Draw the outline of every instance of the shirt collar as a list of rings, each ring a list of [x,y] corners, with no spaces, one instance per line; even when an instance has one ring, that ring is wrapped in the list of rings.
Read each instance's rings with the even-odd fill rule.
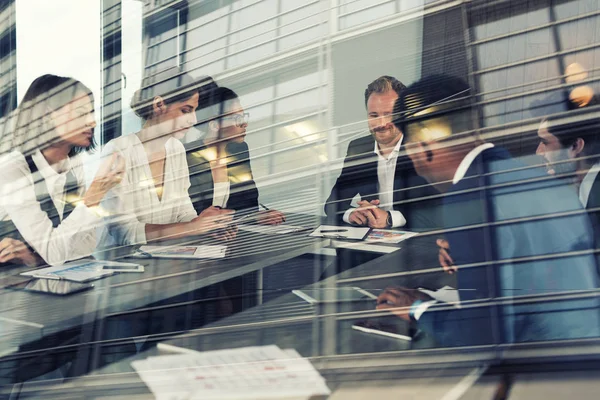
[[[379,158],[384,160],[388,160],[394,156],[398,154],[399,151],[403,141],[403,134],[402,136],[390,154],[388,158],[385,158],[381,153],[378,146],[378,144],[375,140],[374,151],[374,152],[378,157]]]
[[[44,178],[48,178],[53,177],[57,178],[66,174],[69,170],[71,166],[69,157],[59,162],[58,165],[60,173],[50,166],[46,159],[43,155],[39,149],[34,152],[32,156],[33,161],[36,163],[40,172]]]
[[[600,171],[600,162],[596,162],[590,169],[586,174],[584,178],[581,183],[579,190],[579,197],[581,202],[584,207],[587,207],[589,197],[592,187],[597,176]]]
[[[453,178],[453,184],[455,185],[463,179],[466,173],[473,162],[477,156],[481,153],[486,150],[494,147],[494,144],[490,143],[485,143],[476,147],[469,152],[463,159],[459,165],[457,169]]]

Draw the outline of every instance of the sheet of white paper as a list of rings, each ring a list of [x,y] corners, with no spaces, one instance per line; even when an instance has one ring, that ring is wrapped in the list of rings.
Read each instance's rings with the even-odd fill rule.
[[[187,246],[146,246],[148,245],[139,247],[141,251],[149,254],[153,257],[164,258],[185,258],[202,259],[206,258],[213,259],[220,259],[226,257],[227,245],[205,245],[195,246],[191,245]]]
[[[287,225],[266,225],[242,224],[238,225],[239,229],[245,231],[256,233],[265,234],[288,234],[305,230],[305,228],[301,226]]]
[[[320,225],[316,230],[312,232],[309,236],[314,237],[319,237],[335,239],[341,239],[362,240],[366,236],[370,229],[371,228],[365,227],[337,226],[324,225]]]
[[[203,352],[195,354],[168,355],[154,357],[132,362],[133,367],[157,398],[182,399],[270,399],[308,398],[313,395],[330,394],[323,378],[309,362],[294,352],[282,350],[275,345],[267,346]]]
[[[449,286],[445,286],[435,291],[419,288],[418,290],[422,292],[427,294],[433,298],[439,301],[454,304],[458,304],[460,301],[458,290]]]

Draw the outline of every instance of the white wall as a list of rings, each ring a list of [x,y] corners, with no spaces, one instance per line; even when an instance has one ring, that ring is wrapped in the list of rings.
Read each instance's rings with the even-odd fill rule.
[[[17,94],[19,103],[32,81],[39,76],[49,73],[57,75],[72,77],[82,82],[91,89],[95,96],[96,110],[100,108],[101,100],[101,0],[16,0],[17,90]],[[86,176],[89,181],[93,176],[97,157],[91,156],[86,161]],[[96,128],[96,139],[99,143],[100,129]],[[99,113],[95,112],[98,126],[99,126]]]

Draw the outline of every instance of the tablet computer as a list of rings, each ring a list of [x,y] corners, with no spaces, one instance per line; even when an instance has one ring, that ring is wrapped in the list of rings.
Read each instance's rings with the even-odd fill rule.
[[[6,289],[14,290],[18,290],[55,295],[62,296],[73,294],[92,289],[94,285],[87,283],[76,282],[64,280],[50,279],[35,278],[5,286]]]

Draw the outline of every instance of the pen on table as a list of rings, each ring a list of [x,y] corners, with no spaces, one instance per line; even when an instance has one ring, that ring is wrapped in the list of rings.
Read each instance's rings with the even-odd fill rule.
[[[266,211],[271,211],[271,209],[270,208],[266,206],[262,203],[259,202],[259,206],[263,208]],[[286,220],[285,216],[282,217],[284,223]]]
[[[151,254],[140,249],[138,249],[137,252],[144,256],[149,257],[153,257],[152,254]]]
[[[175,353],[180,354],[191,354],[196,355],[200,353],[200,352],[190,349],[180,347],[167,344],[163,343],[158,343],[156,348],[160,351]]]
[[[346,232],[349,230],[345,229],[336,229],[334,230],[321,230],[320,233],[337,233]]]

